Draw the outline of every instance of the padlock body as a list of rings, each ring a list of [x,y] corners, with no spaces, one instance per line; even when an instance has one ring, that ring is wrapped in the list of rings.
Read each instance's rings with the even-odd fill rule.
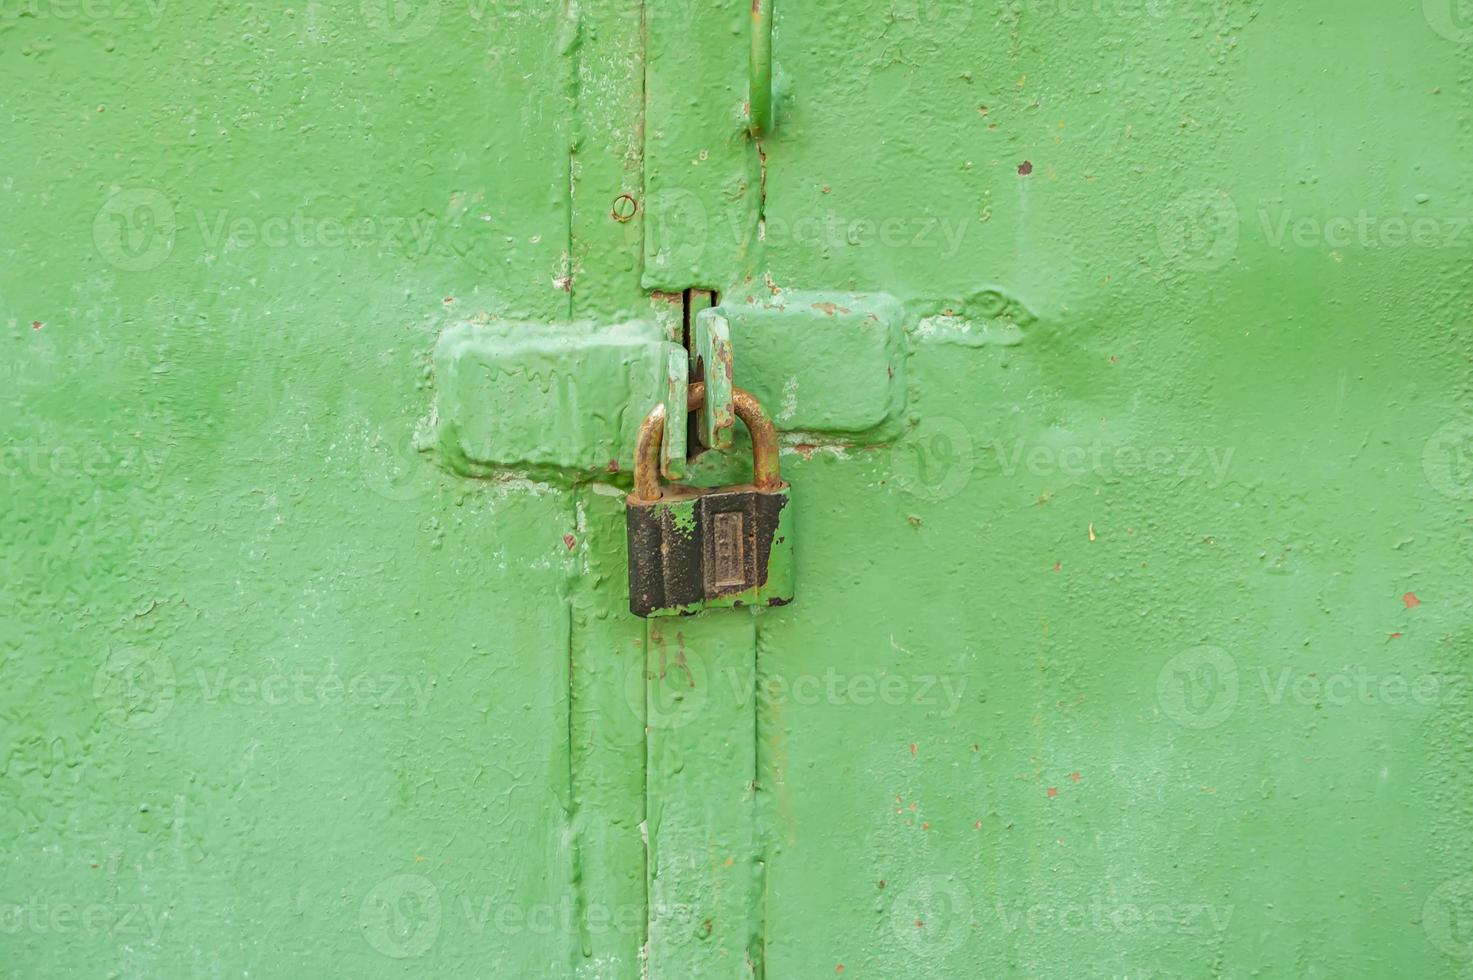
[[[784,605],[793,599],[793,556],[792,517],[788,486],[775,491],[761,491],[750,485],[705,489],[676,485],[667,485],[659,501],[643,501],[630,496],[626,503],[629,562],[630,608],[637,617],[688,615],[704,609],[760,605]]]

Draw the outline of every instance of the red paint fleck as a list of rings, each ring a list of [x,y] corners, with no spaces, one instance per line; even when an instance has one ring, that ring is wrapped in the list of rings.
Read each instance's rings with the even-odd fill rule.
[[[974,824],[974,829],[980,830],[982,824],[981,820],[977,820]]]
[[[917,755],[918,747],[916,743],[911,743],[909,749],[910,747],[910,754],[914,757]]]
[[[929,830],[930,826],[929,822],[922,822],[922,830]]]
[[[1399,632],[1389,633],[1388,638],[1391,639],[1402,638],[1403,634]]]
[[[915,923],[917,928],[924,928],[924,922],[918,919]]]
[[[1061,572],[1062,568],[1061,562],[1054,564],[1052,571],[1057,572]]]
[[[609,473],[619,473],[619,465],[616,459],[611,459],[606,468]]]
[[[828,185],[823,185],[822,190],[823,194],[827,194],[831,192],[831,187]]]
[[[1418,606],[1422,603],[1413,592],[1406,592],[1402,598],[1405,608],[1411,609]]]
[[[837,964],[835,968],[835,974],[842,974],[845,968],[843,964]]]
[[[1075,782],[1081,781],[1082,775],[1078,772],[1073,772],[1070,776],[1071,780]]]
[[[1026,160],[1018,166],[1017,171],[1019,175],[1026,176],[1031,174],[1033,170],[1033,166],[1031,161]]]
[[[1049,787],[1046,792],[1048,798],[1053,798],[1057,797],[1058,793],[1058,789],[1054,787]]]
[[[31,326],[33,330],[40,330],[44,325],[44,323],[40,321],[32,321]]]
[[[571,534],[566,534],[562,536],[566,547],[571,550],[576,545],[576,538]]]

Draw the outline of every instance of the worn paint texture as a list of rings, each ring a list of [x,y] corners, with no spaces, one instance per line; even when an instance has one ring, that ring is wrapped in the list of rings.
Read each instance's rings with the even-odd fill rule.
[[[701,312],[695,319],[691,363],[705,385],[705,397],[698,412],[700,444],[707,449],[725,451],[731,448],[736,419],[733,402],[734,366],[729,323],[719,310],[713,308]]]
[[[734,304],[727,313],[734,348],[742,352],[735,380],[770,408],[776,423],[799,438],[804,433],[840,434],[851,442],[894,439],[905,403],[904,307],[892,297],[844,291],[783,291],[758,302]]]
[[[1306,0],[991,4],[814,0],[773,8],[773,119],[759,145],[749,134],[750,2],[64,3],[0,3],[0,400],[4,437],[0,491],[0,969],[12,976],[512,977],[1457,976],[1473,968],[1473,628],[1468,550],[1473,503],[1473,171],[1473,29],[1454,0],[1328,6]],[[681,290],[713,288],[731,325],[737,383],[763,391],[773,415],[827,412],[784,448],[798,546],[793,605],[645,622],[628,615],[624,520],[628,472],[585,412],[629,381],[569,370],[545,427],[482,466],[457,468],[437,440],[438,339],[459,325],[654,325],[655,344],[682,339]],[[820,295],[892,298],[884,408],[862,332],[816,344],[834,326]],[[795,295],[814,317],[772,326],[751,379],[738,325]],[[698,460],[692,478],[711,485],[746,480],[741,433],[731,453]]]
[[[687,382],[685,351],[667,340],[654,322],[641,321],[617,324],[461,323],[440,333],[434,352],[435,401],[431,417],[434,433],[427,447],[437,452],[441,464],[461,475],[483,476],[514,468],[556,475],[559,470],[607,471],[632,468],[636,434],[648,407],[671,396],[683,415]],[[597,385],[586,384],[588,378],[600,379]]]

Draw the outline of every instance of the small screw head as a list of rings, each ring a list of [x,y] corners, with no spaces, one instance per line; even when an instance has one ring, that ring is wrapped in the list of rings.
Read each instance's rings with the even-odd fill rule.
[[[634,198],[628,194],[622,194],[614,200],[611,210],[612,218],[621,223],[626,222],[633,218],[638,210],[638,205]]]

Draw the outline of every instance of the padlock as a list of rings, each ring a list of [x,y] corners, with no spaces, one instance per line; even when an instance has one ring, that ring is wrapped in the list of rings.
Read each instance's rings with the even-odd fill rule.
[[[713,488],[660,484],[659,457],[666,418],[664,405],[656,406],[641,424],[635,452],[634,491],[626,500],[631,612],[640,617],[688,615],[704,609],[749,606],[779,606],[793,601],[793,541],[789,486],[780,479],[779,449],[776,429],[755,398],[743,389],[733,389],[734,412],[747,426],[753,447],[753,478],[750,484]],[[701,408],[706,386],[695,382],[688,387],[687,412]]]

